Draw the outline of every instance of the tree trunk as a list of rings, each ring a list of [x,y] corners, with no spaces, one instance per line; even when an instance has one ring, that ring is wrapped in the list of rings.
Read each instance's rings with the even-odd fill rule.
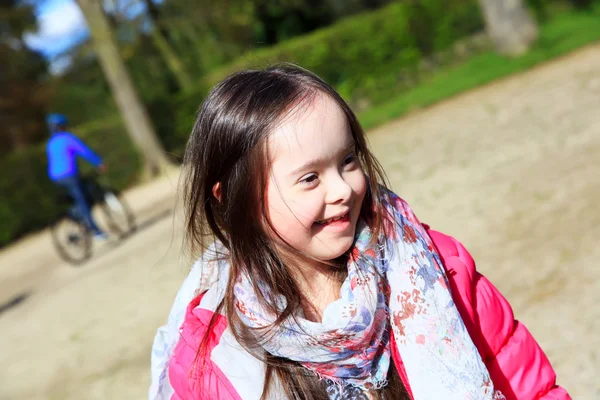
[[[487,31],[496,48],[499,53],[511,56],[517,56],[526,52],[538,36],[538,28],[536,24],[529,14],[527,9],[522,0],[479,0],[486,24]]]
[[[96,53],[107,80],[116,103],[124,120],[128,132],[134,144],[142,155],[146,170],[151,175],[156,175],[160,173],[162,168],[167,166],[169,162],[159,141],[150,119],[133,85],[132,81],[118,50],[103,9],[101,0],[76,0],[85,16],[93,41]]]
[[[152,0],[144,0],[150,17],[154,26],[153,27],[152,35],[153,41],[169,69],[175,78],[178,84],[180,90],[185,91],[189,90],[192,85],[192,79],[187,70],[184,64],[169,42],[167,31],[160,24],[158,7],[154,4]]]

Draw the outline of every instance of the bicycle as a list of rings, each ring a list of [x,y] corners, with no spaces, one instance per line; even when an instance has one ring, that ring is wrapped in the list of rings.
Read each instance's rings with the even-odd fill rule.
[[[60,193],[58,201],[68,206],[65,212],[55,221],[50,226],[53,244],[62,259],[74,265],[80,265],[89,259],[92,254],[92,248],[93,236],[74,204],[71,198],[67,193]],[[115,236],[121,240],[132,234],[137,228],[134,215],[122,196],[120,196],[106,185],[102,185],[94,176],[83,176],[82,183],[91,208],[95,207],[100,211],[101,219],[101,224],[111,236]]]

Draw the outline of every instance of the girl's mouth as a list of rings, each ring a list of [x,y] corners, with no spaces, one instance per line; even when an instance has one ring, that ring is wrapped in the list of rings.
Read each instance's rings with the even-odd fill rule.
[[[350,222],[350,213],[349,211],[344,214],[344,215],[331,218],[319,221],[316,221],[316,224],[323,226],[334,226],[343,225]]]

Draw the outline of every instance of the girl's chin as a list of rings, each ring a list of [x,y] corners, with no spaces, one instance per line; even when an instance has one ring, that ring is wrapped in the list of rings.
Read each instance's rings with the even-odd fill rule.
[[[323,249],[321,256],[316,258],[318,258],[323,261],[328,262],[334,261],[345,254],[349,251],[353,244],[353,238],[349,238],[346,240],[340,240],[340,242],[336,244],[335,248]]]

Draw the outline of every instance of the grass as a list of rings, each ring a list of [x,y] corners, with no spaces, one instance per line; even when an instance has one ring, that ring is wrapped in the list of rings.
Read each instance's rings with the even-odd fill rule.
[[[414,88],[401,93],[389,101],[373,106],[358,114],[358,118],[365,129],[371,128],[395,118],[399,117],[413,110],[425,107],[460,93],[521,71],[526,70],[540,63],[568,53],[583,46],[600,40],[600,7],[596,7],[593,11],[581,12],[572,11],[555,16],[540,27],[540,36],[538,40],[529,52],[519,58],[508,58],[489,51],[475,56],[461,64],[441,70]]]

